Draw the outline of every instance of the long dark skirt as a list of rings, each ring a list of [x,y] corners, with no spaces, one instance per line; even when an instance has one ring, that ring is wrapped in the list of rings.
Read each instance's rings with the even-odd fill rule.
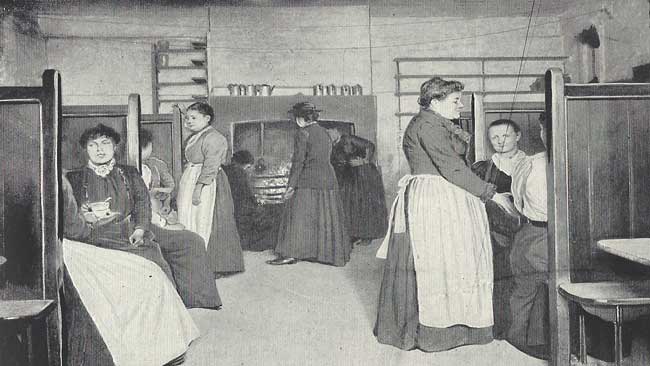
[[[371,164],[366,164],[359,166],[346,169],[336,176],[338,177],[342,200],[347,219],[349,233],[352,238],[371,239],[383,237],[386,233],[388,223],[384,189],[381,175],[375,165]]]
[[[140,256],[155,263],[160,267],[174,285],[175,281],[170,266],[164,258],[159,244],[154,239],[154,235],[150,232],[146,232],[143,243],[137,247],[130,244],[129,237],[134,230],[134,225],[130,223],[125,223],[121,224],[110,224],[102,226],[92,231],[91,236],[88,243],[101,248],[119,250]]]
[[[161,249],[163,257],[170,266],[177,290],[186,307],[191,308],[215,308],[222,305],[215,282],[213,273],[210,269],[207,262],[207,254],[204,241],[200,235],[187,230],[168,230],[152,224],[150,228]]]
[[[420,349],[427,352],[433,352],[442,351],[465,345],[476,344],[486,344],[493,340],[492,327],[474,328],[463,325],[456,325],[446,328],[427,327],[419,323],[416,276],[412,250],[408,232],[404,233],[393,233],[384,267],[383,277],[380,291],[377,317],[374,329],[374,333],[380,343],[391,345],[404,350]]]
[[[207,248],[208,258],[208,265],[214,272],[223,273],[244,271],[243,253],[234,215],[234,207],[233,200],[227,176],[221,169],[215,179],[217,186],[216,193],[214,214],[212,224],[212,230]]]
[[[277,241],[277,237],[278,229],[282,215],[283,207],[281,204],[268,204],[266,205],[257,205],[241,209],[240,212],[245,211],[237,216],[237,225],[241,241],[242,250],[253,251],[262,251],[275,248]]]
[[[292,198],[287,201],[279,230],[276,251],[280,256],[320,262],[337,266],[343,266],[350,260],[351,245],[345,222],[345,216],[338,190],[325,190],[319,189],[297,188]]]

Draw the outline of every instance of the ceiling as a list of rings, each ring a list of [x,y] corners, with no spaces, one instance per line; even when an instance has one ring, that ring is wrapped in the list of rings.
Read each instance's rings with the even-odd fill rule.
[[[333,6],[369,6],[372,16],[428,16],[451,17],[521,16],[528,16],[531,11],[531,7],[535,4],[534,16],[551,16],[561,14],[570,8],[575,1],[561,0],[102,0],[10,0],[3,2],[6,7],[27,8],[38,11],[63,11],[75,9],[79,10],[97,7],[106,8],[143,8],[164,6],[179,7],[213,6],[294,7]]]

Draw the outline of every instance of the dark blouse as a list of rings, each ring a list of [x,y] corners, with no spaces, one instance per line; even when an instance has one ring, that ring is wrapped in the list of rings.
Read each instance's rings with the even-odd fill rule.
[[[370,141],[360,137],[352,135],[342,135],[338,141],[334,145],[332,149],[331,161],[334,168],[346,166],[350,160],[358,158],[372,160],[374,157],[375,145]]]
[[[329,190],[338,188],[338,184],[336,178],[333,167],[330,162],[330,158],[332,146],[331,140],[325,129],[316,123],[298,129],[295,136],[291,170],[290,169],[288,186],[295,188],[304,188],[325,189]]]
[[[407,158],[412,174],[429,174],[441,176],[451,183],[485,200],[491,197],[495,189],[493,185],[482,180],[472,172],[465,162],[464,157],[472,137],[449,120],[429,110],[421,110],[409,123],[404,133],[403,144],[403,150]]]
[[[62,184],[61,189],[63,197],[63,209],[64,215],[63,219],[64,229],[64,237],[75,240],[79,240],[82,241],[90,236],[91,231],[91,227],[84,219],[81,214],[75,198],[73,190],[65,175],[62,179]]]
[[[77,170],[68,172],[66,176],[73,190],[76,201],[79,206],[85,203],[104,201],[110,197],[110,210],[121,213],[116,221],[123,220],[128,217],[135,228],[140,228],[148,232],[151,221],[151,206],[148,191],[139,173],[134,167],[116,164],[106,177],[100,177],[87,167]]]
[[[479,161],[473,164],[471,168],[473,172],[485,181],[496,185],[498,194],[499,193],[511,192],[511,186],[512,178],[497,167],[491,159],[487,160]]]

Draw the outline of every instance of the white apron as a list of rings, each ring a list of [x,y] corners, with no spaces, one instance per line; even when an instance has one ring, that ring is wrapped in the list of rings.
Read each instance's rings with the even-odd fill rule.
[[[198,234],[203,238],[207,249],[212,230],[217,188],[216,179],[209,184],[203,187],[201,195],[201,203],[198,205],[192,205],[192,195],[199,176],[201,175],[202,164],[187,163],[180,181],[177,196],[177,204],[179,221],[185,228]],[[185,150],[198,141],[199,137],[209,130],[207,128],[190,137],[186,145]]]
[[[408,222],[410,238],[413,253],[418,295],[419,322],[425,326],[443,328],[459,324],[480,328],[493,326],[492,295],[493,279],[492,250],[488,223],[484,205],[479,198],[454,185],[437,175],[407,175],[400,180],[398,194],[391,209],[388,233],[377,253],[377,257],[385,259],[392,234],[406,232],[406,219],[404,213],[406,187],[410,185],[408,199]]]
[[[161,366],[186,352],[191,341],[199,337],[199,331],[189,314],[171,282],[156,264],[139,256],[122,251],[106,249],[65,239],[63,243],[64,261],[72,282],[108,349],[116,366]]]
[[[216,187],[217,185],[215,180],[210,184],[203,187],[201,195],[201,203],[198,205],[192,205],[192,194],[197,181],[201,173],[202,164],[188,164],[185,169],[181,178],[177,198],[177,203],[179,222],[184,225],[185,229],[192,231],[200,235],[203,238],[207,249],[212,230],[213,221],[216,198]]]

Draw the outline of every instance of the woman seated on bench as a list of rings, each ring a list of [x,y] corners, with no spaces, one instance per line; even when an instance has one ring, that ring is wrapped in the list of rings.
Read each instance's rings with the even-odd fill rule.
[[[117,164],[114,158],[116,147],[120,140],[120,135],[112,128],[100,124],[83,132],[79,142],[88,155],[88,163],[86,167],[69,172],[65,175],[69,181],[78,206],[89,227],[89,231],[83,235],[70,238],[101,247],[124,251],[144,257],[158,264],[176,286],[180,295],[187,307],[218,308],[221,304],[215,282],[207,266],[207,256],[203,242],[199,236],[187,231],[175,231],[167,230],[151,224],[152,211],[148,191],[138,171],[134,167]],[[100,219],[103,225],[92,225]]]
[[[199,332],[172,284],[158,265],[141,257],[127,252],[107,249],[70,240],[69,238],[89,237],[92,231],[109,223],[111,219],[99,219],[90,224],[80,212],[70,184],[64,177],[62,183],[64,218],[64,236],[63,249],[65,265],[63,311],[65,356],[64,365],[145,365],[158,366],[172,362],[181,362],[190,343],[199,336]]]

